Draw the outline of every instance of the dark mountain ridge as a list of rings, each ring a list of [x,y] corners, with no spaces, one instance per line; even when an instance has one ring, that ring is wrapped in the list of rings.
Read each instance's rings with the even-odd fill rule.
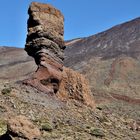
[[[97,56],[102,58],[103,59],[107,59],[116,57],[120,55],[124,55],[129,56],[135,58],[139,58],[140,54],[140,17],[135,19],[119,25],[112,27],[112,28],[98,34],[83,38],[79,40],[74,43],[70,44],[70,41],[67,48],[66,49],[66,65],[71,65],[72,61],[74,63],[77,63],[82,60],[85,59],[87,60],[94,56]]]

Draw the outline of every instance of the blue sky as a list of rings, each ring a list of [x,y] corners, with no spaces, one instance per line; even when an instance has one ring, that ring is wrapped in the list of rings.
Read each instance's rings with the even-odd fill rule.
[[[73,38],[89,36],[105,30],[113,26],[130,20],[140,16],[140,0],[36,0],[39,2],[47,3],[51,4],[57,8],[61,10],[61,11],[64,15],[65,19],[65,33],[64,37],[66,41]],[[24,47],[27,31],[27,22],[28,16],[27,11],[29,4],[34,0],[1,0],[0,9],[0,19],[1,17],[0,26],[0,46],[7,46]]]

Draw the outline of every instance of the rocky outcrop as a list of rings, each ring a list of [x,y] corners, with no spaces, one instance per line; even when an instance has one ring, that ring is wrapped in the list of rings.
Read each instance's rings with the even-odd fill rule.
[[[83,75],[75,71],[74,71],[71,69],[64,67],[64,69],[62,77],[63,77],[60,85],[60,88],[57,95],[60,99],[64,100],[73,99],[80,101],[80,102],[85,104],[93,108],[95,107],[95,103],[93,98],[91,92],[88,81],[87,81]]]
[[[28,81],[31,85],[36,87],[36,86],[41,89],[45,89],[47,93],[55,93],[58,91],[60,82],[62,78],[63,64],[63,60],[64,58],[63,53],[64,47],[65,49],[63,37],[64,31],[64,25],[63,27],[64,18],[60,11],[56,9],[50,5],[33,2],[30,6],[28,12],[29,16],[28,23],[28,33],[26,41],[25,49],[28,54],[34,58],[37,65],[38,65],[38,69],[33,78]]]
[[[19,138],[27,139],[28,140],[32,140],[40,137],[41,136],[41,132],[40,131],[29,119],[24,116],[20,115],[21,116],[16,116],[15,118],[11,118],[8,120],[8,124],[7,129],[8,129],[7,134],[8,135],[12,137]]]
[[[28,54],[34,58],[37,65],[38,65],[38,69],[30,79],[24,81],[24,84],[25,83],[34,87],[43,92],[48,94],[55,95],[61,99],[63,100],[68,99],[75,99],[93,107],[95,106],[94,101],[91,96],[90,90],[88,86],[87,87],[87,82],[85,78],[81,75],[74,71],[63,67],[64,52],[63,54],[63,52],[65,48],[64,43],[63,37],[64,31],[63,26],[64,18],[60,11],[56,9],[50,5],[33,2],[30,6],[28,11],[29,15],[28,26],[28,32],[25,49]]]

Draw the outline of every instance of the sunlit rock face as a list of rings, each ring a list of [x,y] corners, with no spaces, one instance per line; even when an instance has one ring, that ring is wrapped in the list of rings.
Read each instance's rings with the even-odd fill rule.
[[[94,108],[95,106],[94,100],[91,93],[88,83],[84,76],[70,69],[63,66],[64,54],[63,52],[65,48],[63,37],[64,31],[64,18],[60,11],[56,9],[50,5],[33,2],[30,6],[28,12],[29,16],[28,23],[28,31],[26,43],[25,47],[25,51],[31,56],[35,59],[35,61],[38,66],[38,68],[36,72],[28,79],[24,81],[24,83],[33,87],[43,92],[48,94],[55,95],[59,98],[58,99],[67,101],[73,99],[83,103],[90,106]]]
[[[35,86],[35,85],[40,87],[42,89],[46,88],[44,89],[49,93],[56,93],[58,90],[60,81],[62,80],[63,63],[64,56],[63,51],[65,47],[64,44],[63,36],[64,32],[64,18],[60,11],[51,6],[51,5],[34,2],[30,5],[28,12],[29,16],[28,23],[28,33],[26,41],[25,49],[28,54],[34,58],[37,65],[38,65],[38,69],[33,78],[29,81],[31,85]]]

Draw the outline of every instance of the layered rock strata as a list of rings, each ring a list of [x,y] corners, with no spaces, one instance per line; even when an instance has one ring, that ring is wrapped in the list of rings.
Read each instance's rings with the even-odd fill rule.
[[[25,80],[24,83],[32,86],[43,92],[48,94],[55,95],[60,99],[63,100],[74,99],[91,106],[95,107],[94,101],[91,95],[90,88],[88,87],[88,83],[87,81],[82,75],[67,68],[63,67],[64,51],[65,47],[63,38],[64,30],[64,18],[60,11],[56,9],[50,5],[33,2],[30,6],[28,12],[29,16],[28,25],[28,33],[25,48],[26,52],[35,59],[36,64],[38,65],[38,69],[37,70],[30,79]]]
[[[46,90],[47,93],[55,93],[58,91],[60,82],[62,78],[63,64],[64,55],[63,52],[65,47],[64,44],[63,36],[64,32],[64,18],[60,11],[56,9],[50,5],[33,2],[30,6],[28,12],[29,16],[28,23],[28,33],[26,41],[25,49],[28,54],[34,58],[37,65],[38,65],[38,69],[32,79],[28,80],[28,83],[32,84],[33,86]]]

